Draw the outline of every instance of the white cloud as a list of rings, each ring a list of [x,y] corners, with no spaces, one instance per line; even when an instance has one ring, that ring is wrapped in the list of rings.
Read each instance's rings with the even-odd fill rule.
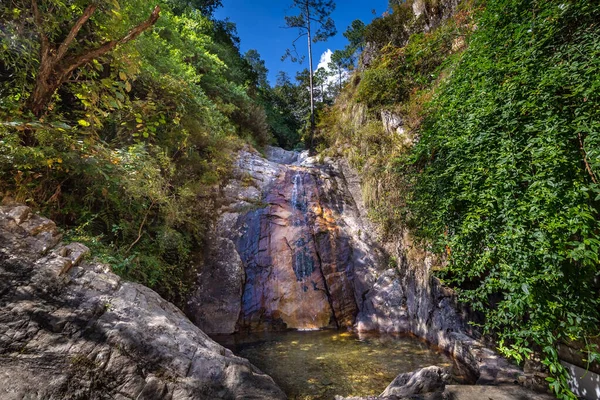
[[[331,73],[331,69],[329,66],[333,52],[331,49],[327,49],[320,57],[320,60],[315,71],[319,69],[319,68],[323,68],[327,71]],[[327,86],[336,85],[336,87],[339,83],[339,75],[336,73],[328,77],[327,82]],[[342,81],[346,81],[349,76],[349,71],[344,69],[342,73]]]
[[[329,49],[328,49],[321,55],[320,60],[317,69],[322,68],[324,68],[329,71],[328,63],[331,61],[331,56],[332,58],[333,51]]]

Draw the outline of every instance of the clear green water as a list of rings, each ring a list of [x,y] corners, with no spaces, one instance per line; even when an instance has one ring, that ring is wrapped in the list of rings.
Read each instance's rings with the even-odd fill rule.
[[[453,366],[453,362],[448,356],[436,351],[423,342],[413,337],[369,334],[367,335],[329,330],[306,332],[292,331],[219,337],[215,339],[238,355],[248,359],[265,373],[269,374],[286,393],[290,399],[315,400],[320,399],[333,399],[335,395],[350,396],[379,395],[399,373],[406,372],[430,365]]]

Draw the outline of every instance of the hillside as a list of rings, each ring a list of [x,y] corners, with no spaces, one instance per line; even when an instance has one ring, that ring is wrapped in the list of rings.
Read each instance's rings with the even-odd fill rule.
[[[370,206],[370,216],[379,223],[381,236],[394,243],[408,231],[424,248],[443,257],[437,275],[459,293],[461,300],[485,317],[478,325],[482,332],[493,337],[502,353],[520,362],[529,362],[531,354],[539,354],[542,364],[550,370],[549,384],[559,398],[571,398],[566,373],[557,352],[560,343],[575,341],[581,343],[588,365],[599,357],[597,344],[600,306],[599,263],[600,235],[598,170],[600,161],[598,149],[600,53],[599,5],[590,1],[563,2],[507,1],[461,1],[451,17],[443,19],[452,2],[406,2],[394,7],[394,12],[368,25],[365,38],[371,37],[370,53],[362,52],[362,68],[355,73],[333,107],[322,117],[321,132],[325,155],[334,152],[348,158],[361,173],[364,194]]]

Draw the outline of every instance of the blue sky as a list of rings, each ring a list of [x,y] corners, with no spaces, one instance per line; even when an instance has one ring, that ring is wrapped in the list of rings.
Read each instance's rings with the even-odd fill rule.
[[[215,15],[219,20],[229,17],[232,22],[236,23],[241,42],[242,53],[255,48],[266,62],[271,83],[274,83],[278,71],[282,70],[287,72],[293,80],[297,71],[308,67],[308,56],[302,65],[289,61],[281,62],[281,57],[290,46],[292,42],[298,35],[297,30],[280,28],[285,25],[284,16],[297,14],[296,10],[290,9],[291,0],[223,0],[223,7],[216,11]],[[332,15],[335,22],[338,34],[327,41],[314,44],[313,49],[313,66],[316,68],[322,54],[329,49],[334,50],[343,48],[347,43],[342,34],[354,19],[359,19],[368,24],[374,17],[372,10],[376,10],[376,16],[380,16],[387,8],[388,0],[338,0],[336,9]],[[297,45],[300,54],[306,54],[306,39],[299,39]]]

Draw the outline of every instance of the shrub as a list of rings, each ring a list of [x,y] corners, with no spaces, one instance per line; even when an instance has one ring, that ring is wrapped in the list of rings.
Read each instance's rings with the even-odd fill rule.
[[[597,181],[597,138],[600,131],[599,86],[600,29],[596,22],[600,17],[600,6],[594,1],[563,2],[554,1],[497,0],[489,2],[461,62],[430,106],[420,141],[414,152],[416,186],[410,205],[419,234],[435,243],[437,251],[449,250],[449,265],[444,274],[445,281],[459,289],[461,298],[486,315],[483,331],[496,337],[501,351],[519,361],[527,360],[533,351],[539,353],[552,376],[548,380],[558,398],[574,398],[567,385],[565,369],[559,362],[556,350],[561,341],[582,340],[597,335],[600,324],[600,290],[598,286],[600,239],[600,187]],[[600,356],[591,346],[586,349],[589,361]]]

